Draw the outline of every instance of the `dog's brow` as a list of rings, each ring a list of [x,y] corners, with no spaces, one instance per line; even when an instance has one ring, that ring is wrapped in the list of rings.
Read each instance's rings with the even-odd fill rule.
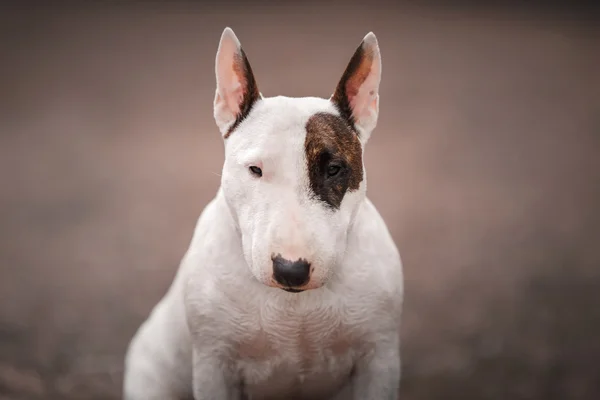
[[[242,148],[241,146],[229,156],[233,158],[239,164],[247,164],[262,160],[265,158],[265,154],[264,150],[258,147],[251,147],[247,145]]]
[[[261,164],[267,162],[273,158],[263,152],[253,151],[252,152],[245,154],[237,159],[238,164],[247,166]]]
[[[266,163],[274,162],[282,157],[282,151],[280,146],[268,142],[266,143],[252,143],[250,148],[246,148],[239,152],[235,156],[239,164],[248,165],[259,162]]]

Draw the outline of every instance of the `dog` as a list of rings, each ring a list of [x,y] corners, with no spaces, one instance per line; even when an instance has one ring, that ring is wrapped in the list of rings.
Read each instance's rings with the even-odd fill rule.
[[[228,27],[222,33],[216,56],[216,92],[214,100],[214,118],[224,141],[225,156],[220,189],[199,217],[190,245],[183,258],[172,285],[136,333],[126,353],[123,390],[125,400],[170,400],[190,398],[197,400],[284,399],[397,400],[401,371],[400,346],[400,323],[403,298],[403,273],[399,252],[382,217],[367,197],[363,150],[378,120],[381,58],[377,37],[370,31],[359,44],[330,98],[262,97],[249,62],[234,32]]]

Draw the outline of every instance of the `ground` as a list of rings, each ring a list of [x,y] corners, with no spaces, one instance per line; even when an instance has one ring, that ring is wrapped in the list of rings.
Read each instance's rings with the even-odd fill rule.
[[[369,195],[388,223],[405,263],[406,293],[403,333],[403,399],[600,399],[600,341],[599,277],[600,127],[600,30],[590,15],[515,10],[362,5],[304,6],[207,6],[153,2],[148,4],[12,10],[0,14],[0,86],[0,331],[0,399],[120,399],[124,351],[135,330],[164,293],[189,242],[196,218],[217,190],[224,148],[212,118],[215,49],[224,26],[232,26],[244,46],[264,95],[329,96],[359,41],[371,29],[378,36],[383,58],[380,122],[366,150]]]

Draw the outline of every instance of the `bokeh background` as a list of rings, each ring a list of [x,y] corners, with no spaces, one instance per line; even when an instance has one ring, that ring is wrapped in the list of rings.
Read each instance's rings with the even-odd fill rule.
[[[370,30],[377,34],[383,55],[380,122],[366,150],[370,197],[387,221],[405,263],[406,289],[403,335],[402,400],[491,399],[600,399],[600,27],[596,8],[522,6],[515,2],[487,7],[456,3],[300,2],[193,3],[156,1],[2,5],[0,20],[0,399],[120,399],[124,351],[134,332],[166,290],[187,247],[198,214],[217,191],[223,154],[222,142],[212,118],[215,52],[222,29],[230,25],[241,39],[264,95],[329,96],[361,38]]]

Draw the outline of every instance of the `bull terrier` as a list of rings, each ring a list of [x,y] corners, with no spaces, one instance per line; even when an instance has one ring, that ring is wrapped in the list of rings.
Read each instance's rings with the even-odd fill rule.
[[[376,35],[368,33],[357,48],[330,98],[262,97],[250,65],[234,32],[227,27],[222,34],[216,57],[216,94],[214,100],[214,118],[224,141],[225,156],[220,189],[200,215],[191,242],[170,288],[132,339],[125,358],[124,395],[125,400],[171,400],[189,398],[197,400],[282,399],[397,400],[400,380],[400,323],[403,294],[403,276],[400,255],[380,214],[367,197],[363,151],[378,119],[381,58]]]

